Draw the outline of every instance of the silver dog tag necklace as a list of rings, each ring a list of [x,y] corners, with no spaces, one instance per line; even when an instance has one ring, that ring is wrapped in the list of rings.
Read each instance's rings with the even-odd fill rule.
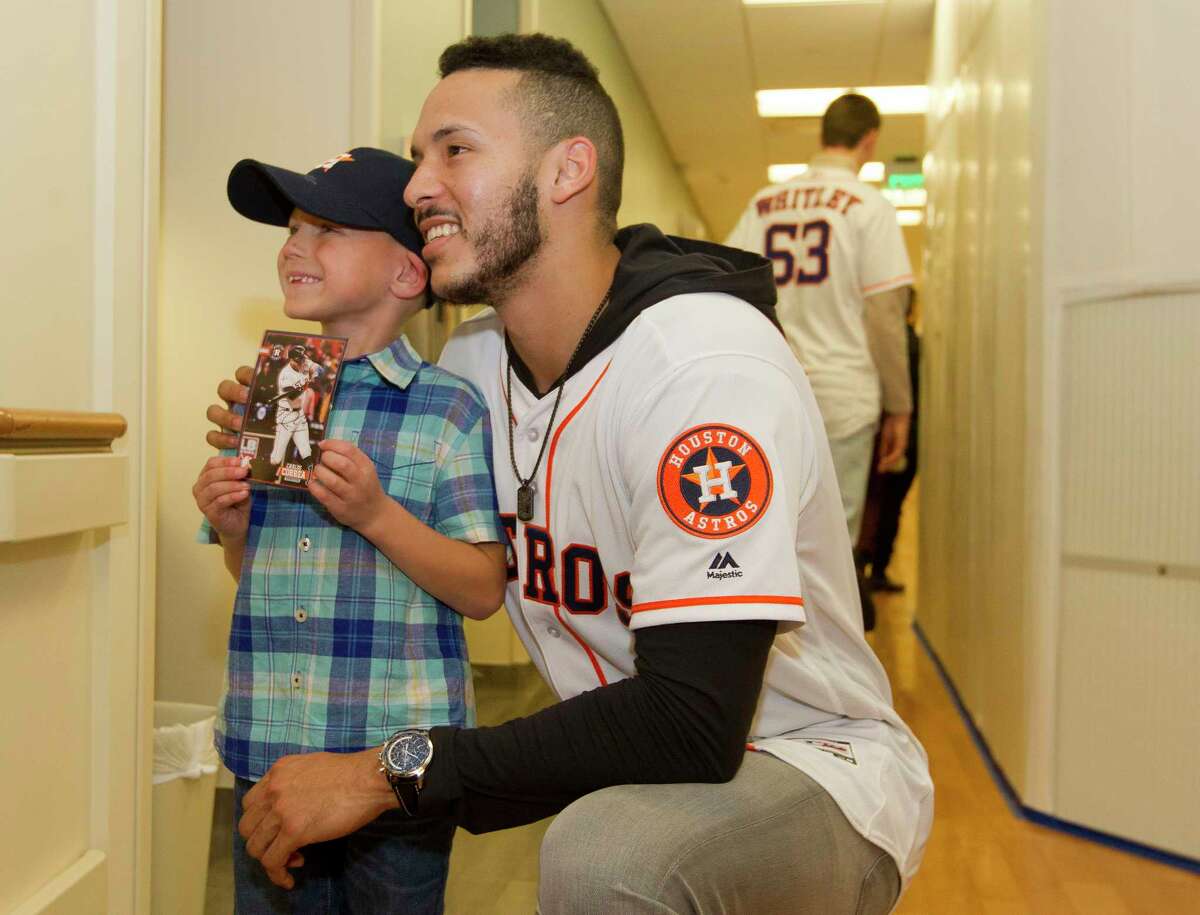
[[[513,429],[517,423],[512,408],[512,365],[509,357],[506,372],[507,402],[509,417],[508,430],[508,442],[511,466],[518,483],[517,496],[517,516],[523,522],[530,522],[534,516],[535,479],[551,435],[566,380],[570,377],[575,360],[609,301],[612,289],[611,285],[588,323],[573,351],[562,374],[556,382],[557,392],[552,410],[535,464],[528,478],[524,477],[518,468],[515,457]]]

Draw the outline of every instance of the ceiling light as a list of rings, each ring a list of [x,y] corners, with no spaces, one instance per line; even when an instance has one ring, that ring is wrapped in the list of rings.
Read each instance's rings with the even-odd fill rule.
[[[924,187],[904,189],[898,188],[881,188],[882,195],[896,208],[911,207],[924,207],[927,202],[927,192]]]
[[[744,5],[751,6],[774,6],[797,5],[830,5],[842,3],[856,3],[862,5],[872,4],[879,5],[885,0],[743,0]]]
[[[821,116],[832,101],[847,91],[842,89],[825,88],[823,89],[792,89],[760,90],[756,92],[758,114],[763,117],[784,117]]]
[[[757,90],[756,95],[758,114],[763,117],[820,117],[832,101],[844,94],[853,92],[867,96],[874,102],[882,115],[923,114],[927,112],[929,100],[929,88],[924,85],[903,86],[788,89]]]
[[[900,226],[907,227],[922,225],[923,220],[923,211],[918,209],[900,209],[896,211],[897,221]]]
[[[863,164],[859,172],[858,176],[860,180],[868,182],[883,182],[885,175],[885,164],[880,161],[870,161]]]
[[[806,163],[782,163],[768,165],[768,181],[772,184],[784,183],[807,172],[809,167]]]
[[[768,181],[772,184],[783,183],[805,174],[810,167],[805,163],[776,163],[768,166]],[[868,182],[883,182],[886,169],[884,162],[873,161],[864,163],[858,175],[859,179]]]

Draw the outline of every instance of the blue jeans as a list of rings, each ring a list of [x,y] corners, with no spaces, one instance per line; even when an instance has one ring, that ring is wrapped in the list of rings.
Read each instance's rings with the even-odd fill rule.
[[[272,884],[258,861],[247,855],[245,842],[237,831],[244,796],[255,783],[238,777],[234,790],[233,864],[236,914],[241,915],[271,915],[296,912],[306,915],[339,915],[343,913],[406,913],[410,915],[438,915],[442,914],[454,826],[448,820],[409,818],[400,811],[389,811],[353,834],[337,840],[303,847],[304,866],[291,871],[296,887],[287,891]]]

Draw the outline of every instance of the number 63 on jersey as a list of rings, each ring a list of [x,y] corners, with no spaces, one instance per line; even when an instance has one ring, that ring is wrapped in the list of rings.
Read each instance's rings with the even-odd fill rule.
[[[775,283],[778,288],[793,283],[800,285],[816,285],[822,283],[829,276],[829,263],[828,252],[831,236],[831,226],[825,218],[802,223],[775,223],[766,228],[764,254],[775,263]]]

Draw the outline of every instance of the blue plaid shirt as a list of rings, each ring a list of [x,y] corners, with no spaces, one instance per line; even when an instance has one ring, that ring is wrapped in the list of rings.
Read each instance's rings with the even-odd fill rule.
[[[280,756],[313,751],[352,752],[379,744],[399,728],[474,724],[474,699],[460,615],[421,589],[359,533],[338,523],[308,492],[255,485],[245,554],[232,617],[225,687],[217,723],[216,746],[226,764],[237,776],[257,781]],[[469,382],[421,360],[402,336],[387,349],[344,363],[326,436],[353,442],[374,461],[383,489],[418,519],[448,537],[468,542],[507,542],[497,511],[491,464],[492,449],[487,405]],[[202,542],[219,542],[206,522],[199,531]]]

